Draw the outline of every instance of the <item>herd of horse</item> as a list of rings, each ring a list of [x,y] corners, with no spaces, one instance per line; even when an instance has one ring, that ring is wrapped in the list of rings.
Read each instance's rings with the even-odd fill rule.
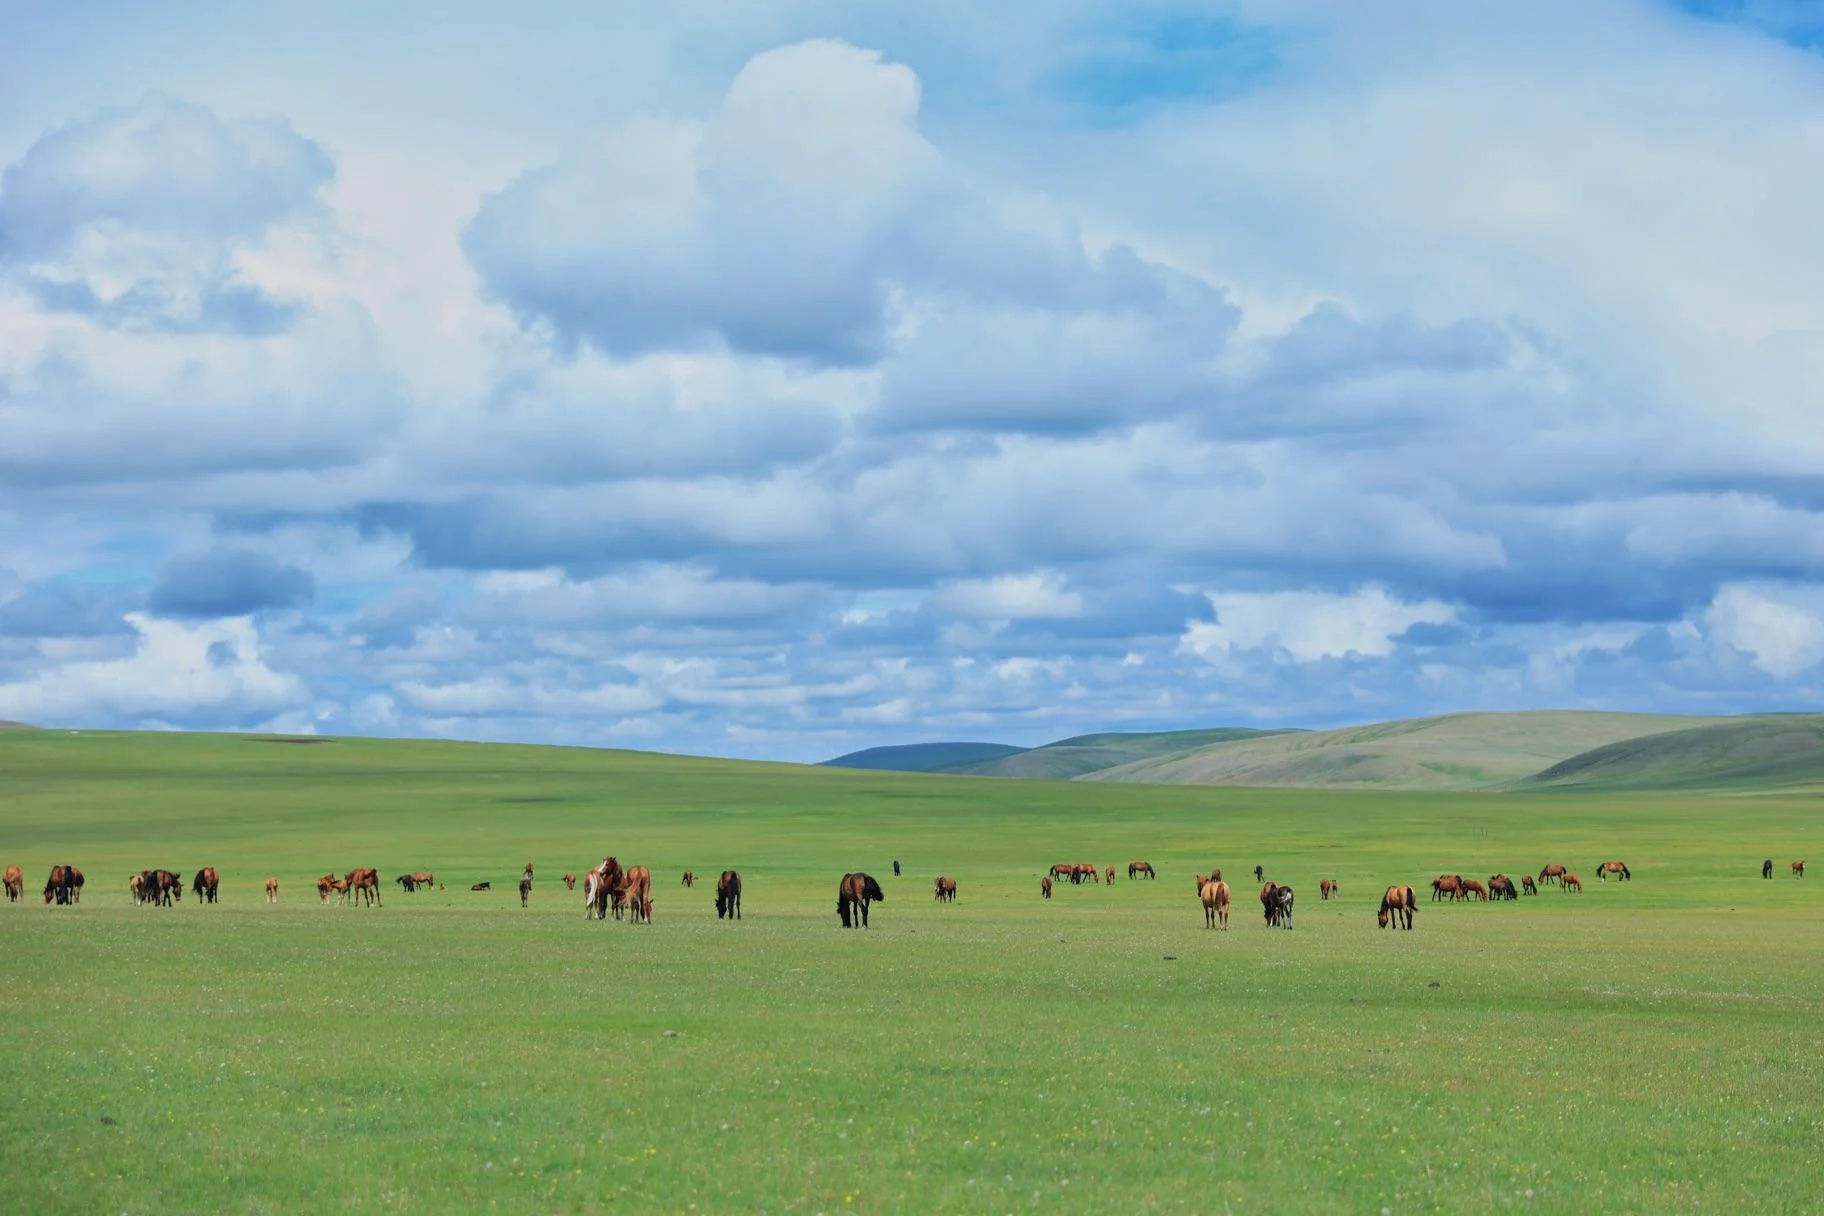
[[[652,923],[651,871],[644,865],[624,867],[612,854],[583,875],[585,919]],[[1512,902],[1552,884],[1569,894],[1583,891],[1580,877],[1562,864],[1546,864],[1536,876],[1521,874],[1519,885],[1503,872],[1490,876],[1488,884],[1450,872],[1431,881],[1433,901]],[[380,876],[374,868],[356,868],[339,877],[331,871],[315,880],[321,903],[380,905]],[[871,904],[886,901],[885,891],[871,875],[852,871],[839,881],[837,909],[843,927],[866,928]],[[128,886],[134,905],[169,906],[182,900],[185,885],[179,872],[149,868],[129,877]],[[1194,877],[1207,928],[1228,929],[1232,894],[1219,869]],[[1052,899],[1055,880],[1115,884],[1117,869],[1090,863],[1056,863],[1041,879],[1041,897]],[[1412,886],[1387,887],[1376,914],[1380,927],[1411,930],[1417,901]],[[1296,896],[1291,886],[1264,880],[1259,897],[1266,926],[1290,929]],[[85,879],[81,869],[62,863],[52,867],[43,892],[46,904],[78,904]],[[718,919],[741,919],[742,878],[736,870],[723,870],[717,880],[715,902]],[[217,903],[220,875],[213,865],[197,870],[190,885],[198,903]],[[23,896],[24,874],[18,865],[7,865],[3,877],[6,899],[16,904]],[[1594,870],[1599,880],[1631,881],[1631,869],[1621,860],[1605,860]],[[433,872],[417,871],[395,877],[406,894],[437,885]],[[954,903],[958,895],[955,877],[940,876],[933,881],[935,901]],[[1158,871],[1146,860],[1129,862],[1128,879],[1156,879]],[[518,884],[522,906],[528,906],[534,878],[534,864],[528,861]],[[1328,877],[1318,883],[1322,900],[1340,899],[1340,884]],[[270,876],[264,883],[268,903],[278,903],[278,879]],[[1792,875],[1803,878],[1806,862],[1790,862]],[[694,888],[697,874],[686,869],[681,885]],[[1762,864],[1762,878],[1771,878],[1775,863],[1769,858]],[[566,889],[574,891],[579,876],[563,874]],[[489,881],[472,885],[474,892],[491,889]],[[1263,867],[1254,867],[1255,880],[1263,882]]]

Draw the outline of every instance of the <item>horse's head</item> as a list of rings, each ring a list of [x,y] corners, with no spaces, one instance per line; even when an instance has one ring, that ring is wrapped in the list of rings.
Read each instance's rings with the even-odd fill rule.
[[[1389,922],[1389,910],[1384,904],[1377,914],[1378,926],[1385,929]]]

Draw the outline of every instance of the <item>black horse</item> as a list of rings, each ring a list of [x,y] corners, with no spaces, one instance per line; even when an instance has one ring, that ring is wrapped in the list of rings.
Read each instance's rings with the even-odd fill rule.
[[[1255,881],[1259,882],[1263,881],[1264,875],[1263,867],[1257,864],[1254,868]]]
[[[1767,859],[1763,861],[1762,874],[1763,879],[1772,879],[1774,864],[1772,859]]]
[[[839,886],[838,911],[844,927],[862,928],[868,926],[869,902],[885,902],[884,892],[873,877],[864,873],[850,873],[844,875]]]
[[[741,907],[742,881],[738,872],[732,870],[722,871],[718,880],[716,895],[716,907],[718,919],[741,919]]]
[[[896,859],[892,862],[894,876],[899,877],[901,874],[901,866],[899,861]]]

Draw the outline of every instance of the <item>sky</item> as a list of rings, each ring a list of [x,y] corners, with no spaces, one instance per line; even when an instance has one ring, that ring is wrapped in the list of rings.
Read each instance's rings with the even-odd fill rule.
[[[0,704],[0,717],[53,727],[246,730],[530,741],[809,761],[872,745],[958,738],[1033,744],[1085,731],[1353,723],[1443,712],[1561,707],[1713,713],[1818,709],[1824,678],[1824,21],[1812,0],[1228,0],[576,2],[442,3],[0,0]]]

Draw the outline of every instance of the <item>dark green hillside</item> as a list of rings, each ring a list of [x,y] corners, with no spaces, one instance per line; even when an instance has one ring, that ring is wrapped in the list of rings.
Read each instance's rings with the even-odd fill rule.
[[[881,771],[932,772],[980,762],[990,762],[1026,750],[1010,745],[981,742],[939,742],[935,743],[877,747],[861,750],[821,762],[822,766]]]
[[[1578,754],[1524,780],[1522,786],[1670,790],[1781,788],[1824,784],[1824,714],[1751,718],[1622,741]]]

